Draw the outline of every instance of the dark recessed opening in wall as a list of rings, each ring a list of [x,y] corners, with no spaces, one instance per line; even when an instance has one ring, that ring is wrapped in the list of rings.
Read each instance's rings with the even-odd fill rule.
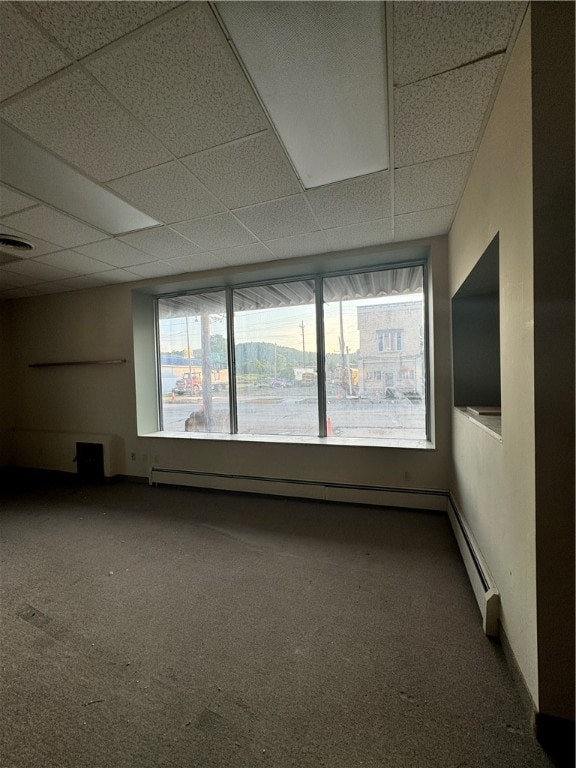
[[[478,409],[499,409],[501,404],[500,358],[499,264],[499,238],[497,234],[452,299],[452,321],[454,406]]]

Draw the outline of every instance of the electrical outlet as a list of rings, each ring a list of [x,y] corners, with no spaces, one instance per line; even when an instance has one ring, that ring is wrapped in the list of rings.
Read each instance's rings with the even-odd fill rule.
[[[136,461],[136,453],[134,452],[133,451],[130,455],[131,461]]]

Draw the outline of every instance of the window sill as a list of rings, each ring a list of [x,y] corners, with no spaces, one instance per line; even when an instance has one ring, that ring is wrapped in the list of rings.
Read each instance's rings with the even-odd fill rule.
[[[139,437],[193,440],[201,440],[247,443],[260,443],[290,445],[304,445],[354,447],[370,447],[392,449],[427,450],[435,450],[435,446],[432,442],[425,440],[411,440],[391,438],[382,438],[378,439],[333,437],[325,438],[305,436],[283,435],[234,435],[226,433],[209,433],[160,431],[138,435]]]
[[[475,414],[471,412],[465,407],[455,407],[455,411],[461,414],[471,422],[479,426],[484,431],[488,433],[492,437],[502,443],[502,436],[501,415],[495,415]]]

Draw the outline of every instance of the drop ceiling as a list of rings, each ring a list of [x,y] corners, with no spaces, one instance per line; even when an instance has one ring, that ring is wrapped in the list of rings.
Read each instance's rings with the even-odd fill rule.
[[[8,139],[0,143],[0,234],[25,239],[35,247],[23,253],[0,248],[0,298],[15,298],[68,291],[411,240],[447,233],[525,8],[525,2],[401,2],[380,4],[381,35],[389,72],[381,72],[389,109],[383,128],[382,169],[309,189],[288,154],[290,140],[281,140],[279,130],[247,73],[251,42],[258,33],[258,12],[281,13],[284,3],[119,2],[0,2],[0,128],[29,150],[16,152]],[[25,167],[28,156],[44,157],[50,171],[38,180]],[[375,3],[345,3],[356,15],[373,14]],[[327,25],[342,3],[323,2]],[[116,210],[135,215],[126,225],[107,215]],[[356,85],[360,91],[375,77],[373,68]],[[353,126],[334,125],[325,142],[341,130],[349,134]],[[358,114],[357,142],[362,143],[362,115]],[[58,179],[56,197],[46,179]],[[293,32],[285,24],[278,27],[288,38]],[[293,12],[306,4],[290,3]]]

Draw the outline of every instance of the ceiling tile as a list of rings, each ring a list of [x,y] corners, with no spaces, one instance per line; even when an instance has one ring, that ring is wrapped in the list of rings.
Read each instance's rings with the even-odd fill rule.
[[[76,251],[65,250],[37,258],[38,262],[66,270],[72,273],[86,275],[109,270],[111,265],[96,260]]]
[[[123,269],[114,269],[104,272],[99,273],[93,278],[98,280],[100,284],[111,284],[131,282],[138,280],[138,277],[134,274]]]
[[[161,260],[156,261],[130,267],[128,271],[141,278],[145,278],[162,277],[168,275],[179,274],[180,271],[177,266],[167,261]]]
[[[20,287],[34,284],[35,280],[31,277],[13,272],[6,271],[5,269],[0,269],[0,290],[3,290],[7,288]]]
[[[324,231],[315,232],[265,242],[267,247],[277,258],[284,258],[297,257],[327,252],[330,248]]]
[[[395,235],[394,241],[402,241],[442,235],[447,233],[450,227],[455,206],[451,205],[431,210],[428,210],[396,216],[394,220]]]
[[[518,13],[524,11],[524,4],[517,2],[395,2],[393,8],[394,44],[394,85],[401,85],[414,82],[505,50],[508,44]]]
[[[386,218],[377,220],[330,229],[325,231],[330,246],[336,251],[383,244],[392,241],[392,218]]]
[[[262,240],[270,240],[284,238],[293,235],[317,231],[319,227],[307,204],[305,197],[301,194],[240,209],[234,211],[235,215],[258,237]]]
[[[266,246],[261,243],[252,244],[220,251],[217,251],[215,255],[222,260],[225,265],[233,266],[261,262],[271,261],[275,259]]]
[[[306,195],[322,227],[329,228],[382,218],[387,218],[392,215],[391,202],[390,177],[389,172],[381,172],[307,191]]]
[[[65,290],[78,290],[96,287],[102,287],[102,282],[94,277],[87,275],[78,275],[73,277],[64,279],[59,281],[59,285],[65,286]]]
[[[17,128],[97,180],[104,181],[129,174],[171,160],[171,154],[151,135],[134,120],[87,74],[75,67],[1,108],[0,115]]]
[[[31,287],[24,287],[20,288],[14,288],[3,290],[0,294],[4,299],[12,299],[25,298],[39,295],[35,289]]]
[[[201,253],[193,256],[183,256],[172,259],[167,262],[177,269],[177,274],[182,274],[190,272],[212,269],[218,269],[227,266],[216,253]]]
[[[34,17],[58,42],[70,51],[76,58],[80,58],[119,38],[179,4],[175,2],[133,2],[124,0],[124,2],[27,2],[25,6],[27,13]]]
[[[60,246],[23,233],[8,226],[0,221],[0,233],[19,238],[24,239],[33,246],[33,250],[26,252],[17,252],[17,255],[22,258],[31,258],[61,250]],[[12,253],[8,249],[3,252]]]
[[[219,215],[187,222],[183,222],[172,227],[179,232],[205,250],[215,250],[237,246],[256,241],[253,234],[247,231],[236,219],[231,213],[225,213]]]
[[[35,201],[22,195],[17,193],[5,186],[0,184],[0,217],[3,217],[15,212],[31,207],[37,204]]]
[[[56,293],[60,293],[70,289],[66,287],[63,281],[59,280],[60,281],[53,281],[41,283],[34,284],[33,287],[37,295],[47,295]]]
[[[436,208],[454,203],[458,200],[466,179],[472,155],[471,152],[451,157],[442,158],[428,162],[397,169],[395,173],[395,190],[394,203],[396,215],[427,209]]]
[[[45,264],[40,263],[33,259],[13,263],[6,266],[5,271],[12,272],[32,278],[36,282],[56,280],[60,278],[71,276],[70,272]]]
[[[486,60],[410,85],[395,90],[395,166],[400,167],[438,158],[473,151],[503,57],[499,55]]]
[[[76,250],[80,253],[114,267],[127,267],[155,260],[155,258],[149,255],[135,249],[126,244],[115,239],[109,239],[100,242],[78,247]]]
[[[2,76],[0,80],[0,100],[4,100],[70,64],[73,60],[44,37],[35,24],[22,16],[11,3],[0,2],[0,49],[2,53]]]
[[[188,3],[186,13],[173,15],[145,31],[109,48],[89,61],[87,66],[99,81],[112,93],[177,156],[181,157],[251,134],[269,127],[261,108],[207,3]]]
[[[196,180],[192,174],[178,162],[172,162],[110,182],[108,186],[117,192],[134,205],[146,213],[166,223],[172,223],[201,217],[224,210],[224,206]]]
[[[168,227],[160,227],[149,230],[146,230],[129,234],[121,237],[119,239],[131,246],[154,256],[165,260],[171,258],[190,255],[200,253],[201,249],[185,238]]]
[[[192,156],[183,160],[193,173],[230,208],[235,208],[287,196],[301,191],[301,186],[277,139],[270,130]]]
[[[73,247],[105,239],[106,235],[100,231],[76,220],[51,208],[40,205],[3,218],[2,222],[26,234],[30,234],[48,241],[53,242],[62,247]]]

